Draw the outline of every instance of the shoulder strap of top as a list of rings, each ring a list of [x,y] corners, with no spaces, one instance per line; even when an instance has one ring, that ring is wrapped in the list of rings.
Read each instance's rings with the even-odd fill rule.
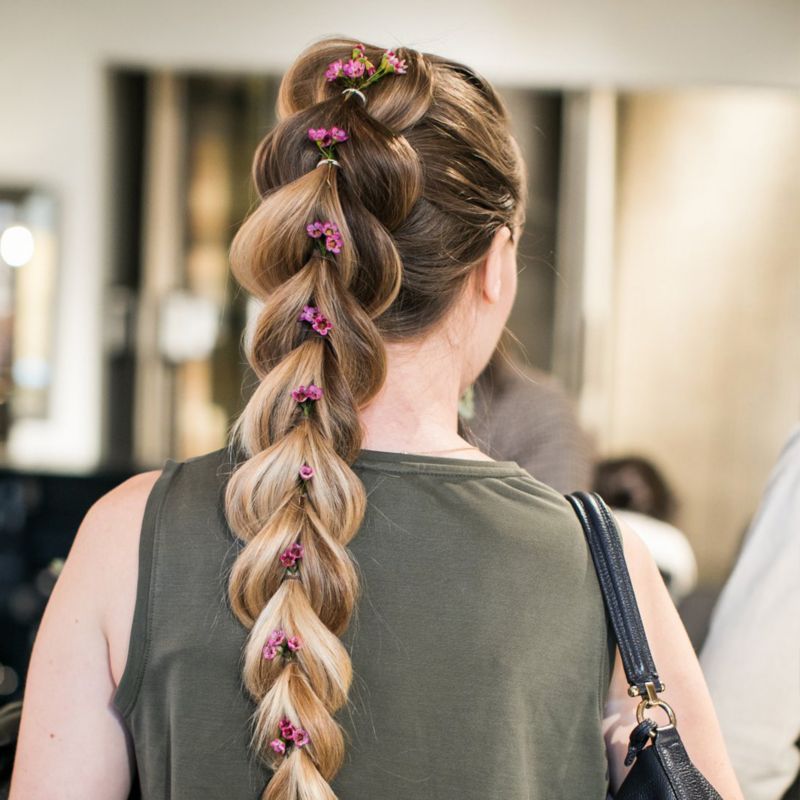
[[[113,703],[123,717],[128,716],[136,701],[149,651],[149,623],[155,567],[159,542],[158,532],[160,516],[168,490],[181,463],[171,459],[167,459],[147,498],[142,523],[138,552],[138,572],[135,604],[125,668],[113,696]]]

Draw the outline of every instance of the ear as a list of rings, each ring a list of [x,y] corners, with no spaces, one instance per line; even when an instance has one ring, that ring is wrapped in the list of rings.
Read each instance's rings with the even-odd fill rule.
[[[498,229],[494,236],[488,252],[485,258],[480,272],[482,297],[489,303],[497,303],[502,295],[503,268],[506,248],[512,244],[510,229],[505,225]]]

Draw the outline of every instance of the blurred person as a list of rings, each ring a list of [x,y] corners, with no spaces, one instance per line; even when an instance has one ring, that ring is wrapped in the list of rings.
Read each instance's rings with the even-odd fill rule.
[[[709,634],[701,653],[701,661],[735,770],[747,800],[776,800],[800,797],[797,780],[800,769],[800,568],[800,424],[793,429],[770,476],[758,510],[746,534],[739,557],[713,612]]]
[[[595,489],[613,509],[617,517],[626,521],[642,539],[652,554],[676,606],[693,591],[697,583],[697,562],[692,548],[685,534],[672,524],[676,506],[674,495],[660,470],[650,461],[640,456],[627,456],[600,461],[595,468]]]
[[[278,122],[258,146],[252,170],[261,201],[236,234],[230,251],[233,272],[242,286],[265,302],[247,349],[259,383],[232,430],[230,446],[132,477],[94,505],[82,523],[43,618],[30,665],[10,800],[125,798],[135,775],[147,800],[205,798],[485,798],[559,797],[603,800],[626,776],[623,761],[636,716],[582,528],[565,498],[512,461],[496,461],[457,434],[458,400],[489,360],[510,313],[517,287],[516,249],[524,213],[524,170],[504,106],[492,86],[466,66],[404,47],[394,53],[331,38],[314,44],[294,62],[280,85]],[[681,717],[681,734],[695,764],[728,800],[741,799],[698,662],[651,557],[639,538],[623,525],[624,548],[656,661]]]
[[[508,357],[497,349],[475,383],[472,394],[472,406],[465,409],[464,417],[467,430],[484,452],[493,457],[514,460],[534,477],[562,493],[590,489],[593,465],[592,448],[588,438],[580,426],[572,403],[557,378],[540,370],[508,361]]]

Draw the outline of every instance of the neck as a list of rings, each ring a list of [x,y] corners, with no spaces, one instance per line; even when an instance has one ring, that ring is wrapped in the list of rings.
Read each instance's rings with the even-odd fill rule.
[[[458,433],[458,402],[463,390],[460,362],[452,348],[447,348],[439,337],[430,337],[425,342],[414,344],[387,344],[387,378],[381,390],[359,414],[364,434],[361,448],[394,452],[417,452],[462,447],[469,444]]]

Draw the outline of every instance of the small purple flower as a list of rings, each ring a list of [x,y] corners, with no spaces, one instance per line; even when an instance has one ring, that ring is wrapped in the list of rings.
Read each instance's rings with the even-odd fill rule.
[[[330,63],[327,68],[325,74],[327,81],[334,81],[342,75],[343,62],[339,59]]]
[[[384,61],[388,72],[393,72],[397,74],[405,74],[407,70],[407,65],[405,59],[399,59],[394,52],[390,50],[385,52],[384,57]]]
[[[273,751],[279,754],[284,754],[286,750],[286,746],[285,742],[278,738],[276,738],[270,742],[270,746]]]
[[[293,736],[294,744],[298,747],[302,747],[309,743],[310,739],[308,732],[303,729],[296,729]]]
[[[301,385],[291,392],[292,397],[300,406],[303,412],[304,416],[308,416],[310,412],[312,403],[318,400],[322,397],[323,391],[321,387],[312,383],[307,386]]]
[[[308,398],[306,386],[300,385],[296,389],[292,390],[291,395],[293,399],[299,403],[304,403]]]
[[[309,236],[316,239],[320,238],[324,234],[318,222],[307,224],[306,229]]]
[[[279,651],[278,648],[270,644],[268,644],[263,647],[262,652],[263,657],[267,660],[273,660],[277,656]]]
[[[315,239],[325,238],[324,244],[320,242],[323,253],[327,251],[336,254],[340,253],[343,247],[343,239],[336,223],[329,221],[315,221],[307,225],[306,229],[309,236]]]
[[[336,254],[340,253],[343,245],[343,241],[337,225],[329,220],[321,224],[322,232],[325,237],[325,249],[329,252]]]
[[[305,481],[310,480],[314,476],[315,472],[313,468],[310,465],[304,464],[299,468],[299,474],[301,478]]]
[[[329,130],[323,127],[319,128],[308,128],[308,138],[315,142],[319,150],[326,159],[335,160],[335,146],[339,143],[347,141],[350,137],[345,130],[338,126],[334,126]]]
[[[301,648],[302,646],[301,640],[296,636],[289,638],[286,643],[289,650],[295,652]]]
[[[324,336],[333,328],[332,324],[325,316],[320,313],[315,318],[312,324],[312,329],[316,331],[319,334]]]
[[[287,568],[294,568],[297,561],[303,557],[304,553],[304,546],[298,542],[296,542],[284,550],[279,557],[282,564]]]
[[[342,71],[345,77],[352,79],[361,77],[365,71],[365,65],[359,60],[350,59],[347,63],[343,64]]]
[[[295,734],[297,729],[295,727],[287,718],[283,718],[279,723],[280,732],[283,738],[288,740],[292,740]]]
[[[305,321],[313,324],[315,317],[319,314],[319,310],[317,307],[309,305],[304,305],[303,310],[299,316],[297,321]]]
[[[282,645],[287,639],[285,631],[282,629],[275,629],[271,634],[268,641],[267,645],[277,646],[275,647]]]
[[[298,317],[298,321],[303,321],[311,323],[312,329],[321,335],[326,335],[329,330],[333,327],[331,322],[324,316],[316,306],[305,305],[302,312]]]
[[[347,79],[348,88],[358,90],[371,85],[378,80],[388,74],[406,74],[408,67],[406,60],[399,58],[394,50],[388,50],[383,53],[377,69],[367,56],[365,47],[360,44],[353,48],[350,60],[339,60],[330,64],[325,74],[329,81],[342,77]]]

